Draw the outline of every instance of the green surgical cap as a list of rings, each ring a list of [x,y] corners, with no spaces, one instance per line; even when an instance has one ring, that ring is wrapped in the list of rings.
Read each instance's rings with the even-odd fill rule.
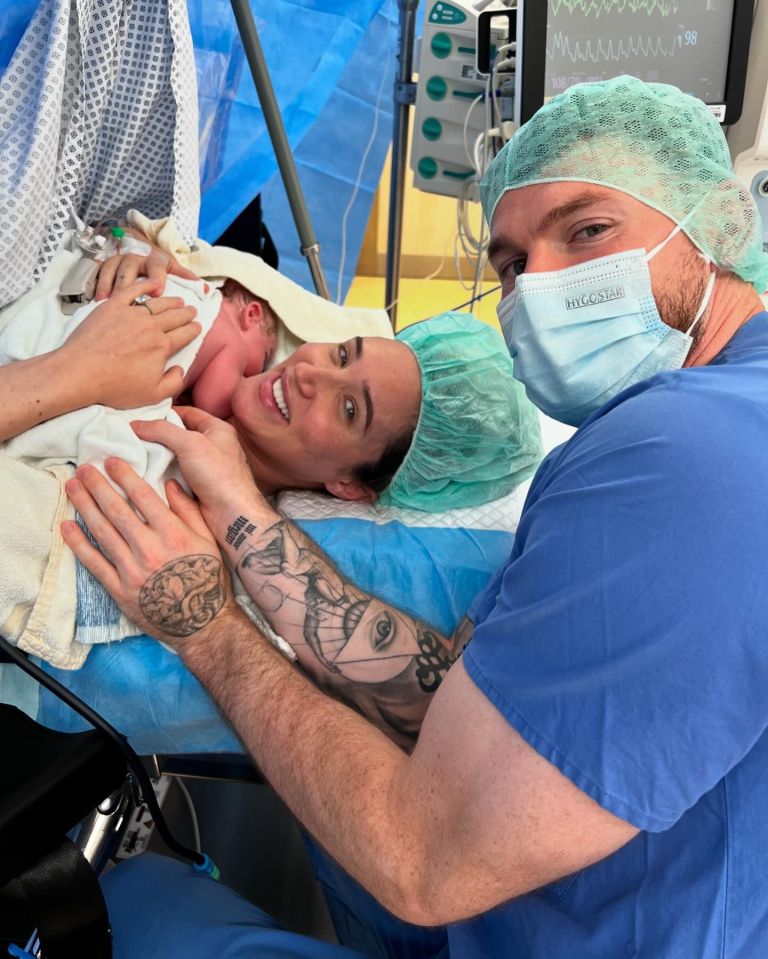
[[[538,412],[527,399],[522,384],[513,378],[513,364],[503,339],[497,331],[468,314],[451,312],[409,326],[397,335],[398,340],[408,345],[417,359],[421,376],[422,400],[419,418],[408,453],[390,484],[378,500],[380,504],[404,506],[432,512],[477,505],[504,495],[533,473],[542,456]]]
[[[510,140],[491,163],[481,186],[481,200],[489,224],[502,194],[532,184],[579,180],[621,190],[659,211],[681,226],[694,244],[718,267],[735,273],[761,293],[768,287],[768,256],[763,252],[761,219],[750,192],[735,179],[726,140],[718,123],[704,103],[670,85],[643,82],[627,75],[605,81],[575,85],[545,104]]]

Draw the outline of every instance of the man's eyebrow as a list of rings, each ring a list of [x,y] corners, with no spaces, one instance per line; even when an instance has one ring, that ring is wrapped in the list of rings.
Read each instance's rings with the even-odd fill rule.
[[[364,431],[367,431],[373,419],[374,411],[373,403],[368,384],[363,382],[362,391],[366,408],[366,418]],[[355,336],[356,352],[356,359],[361,360],[363,349],[363,340],[362,336]]]
[[[569,202],[550,209],[541,219],[535,229],[535,233],[542,233],[558,222],[585,208],[605,199],[605,195],[596,191],[588,191],[581,194]],[[510,245],[507,239],[502,235],[491,239],[488,250],[488,259],[492,261],[495,256]]]
[[[563,204],[548,211],[542,218],[536,228],[537,233],[544,232],[556,223],[585,208],[605,199],[605,195],[595,191],[586,191],[567,203]]]

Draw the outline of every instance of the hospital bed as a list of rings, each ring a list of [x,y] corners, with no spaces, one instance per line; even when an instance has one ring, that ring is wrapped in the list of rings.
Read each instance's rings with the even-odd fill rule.
[[[513,520],[481,515],[457,519],[465,525],[424,525],[416,518],[377,513],[318,517],[307,504],[302,525],[356,581],[450,631],[508,550],[521,499],[510,504]],[[157,217],[171,213],[187,231],[194,230],[198,206],[196,170],[192,176],[188,157],[197,154],[190,140],[197,132],[179,101],[174,137],[159,126],[119,130],[121,159],[136,151],[154,150],[147,169],[153,173],[163,158],[174,165],[175,179],[141,202],[128,169],[122,178],[113,173],[107,185],[100,181],[109,166],[77,171],[73,166],[78,156],[97,156],[105,144],[84,141],[90,129],[81,130],[56,148],[59,131],[52,128],[50,141],[30,140],[31,155],[44,158],[59,156],[65,160],[62,171],[41,170],[48,178],[19,182],[14,198],[19,243],[13,249],[13,237],[7,231],[1,239],[11,243],[1,249],[4,268],[13,252],[14,269],[4,270],[1,301],[9,302],[28,286],[23,270],[33,267],[36,278],[45,274],[65,224],[65,209],[75,207],[88,221],[119,212],[105,207],[107,193],[113,191],[121,208],[138,205]],[[152,756],[193,754],[206,773],[256,777],[235,736],[205,692],[171,652],[144,636],[113,645],[94,648],[83,669],[69,672],[43,667],[125,734],[139,753]],[[5,666],[0,700],[18,704],[45,727],[69,733],[89,728],[87,721],[32,681],[25,683],[18,667]],[[67,37],[67,7],[50,1],[37,7],[50,17],[38,35]],[[168,2],[176,17],[166,41],[177,60],[190,51],[182,30],[184,4]],[[45,225],[45,258],[37,263],[30,243],[45,215],[45,196],[56,197],[54,221]],[[148,60],[139,43],[132,57],[124,56],[117,67],[140,66]],[[215,757],[235,753],[242,762],[224,767]],[[176,93],[183,89],[184,68],[175,70]],[[110,58],[100,53],[94,65],[106,70]],[[9,155],[0,155],[0,176],[8,171]],[[46,55],[46,48],[38,43],[33,53]],[[151,30],[153,44],[162,45],[155,30]],[[142,115],[151,120],[150,102]],[[157,148],[153,137],[166,135]],[[310,246],[300,229],[303,247]],[[49,57],[47,68],[58,67]],[[20,88],[30,78],[20,77]]]
[[[282,496],[280,506],[333,558],[343,573],[365,588],[434,624],[449,634],[509,551],[526,490],[524,484],[502,499],[480,507],[435,514],[340,502],[319,494],[288,493]],[[46,671],[123,734],[138,753],[143,754],[151,776],[165,775],[263,783],[238,740],[207,694],[176,655],[146,636],[94,648],[81,669],[67,672],[41,664]],[[40,724],[32,726],[33,744],[47,730],[89,736],[89,754],[82,759],[70,735],[50,745],[61,756],[72,755],[72,765],[64,771],[70,785],[58,784],[81,803],[70,823],[59,806],[41,834],[27,818],[27,833],[48,839],[56,825],[68,828],[91,806],[100,803],[80,828],[81,853],[98,872],[115,849],[124,817],[133,809],[129,786],[121,783],[120,758],[89,722],[53,693],[9,664],[4,665],[28,681],[19,698]],[[70,908],[76,910],[84,896],[98,905],[98,894],[92,878],[76,889],[62,878],[58,887]],[[315,869],[330,871],[322,883],[333,886],[336,869],[317,848],[312,855]],[[102,916],[95,931],[106,942],[106,916]],[[109,769],[108,799],[97,791]],[[145,776],[141,795],[150,795]],[[81,767],[90,774],[86,789]],[[13,721],[19,727],[21,713]]]

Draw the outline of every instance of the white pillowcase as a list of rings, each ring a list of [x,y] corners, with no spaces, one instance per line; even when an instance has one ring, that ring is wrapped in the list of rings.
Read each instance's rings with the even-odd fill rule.
[[[514,533],[518,525],[530,481],[526,481],[506,496],[479,506],[468,507],[433,513],[391,506],[379,506],[341,500],[324,493],[309,491],[286,491],[279,494],[277,500],[278,509],[293,520],[348,519],[366,520],[379,525],[395,521],[411,527],[462,528],[478,530],[500,530]]]

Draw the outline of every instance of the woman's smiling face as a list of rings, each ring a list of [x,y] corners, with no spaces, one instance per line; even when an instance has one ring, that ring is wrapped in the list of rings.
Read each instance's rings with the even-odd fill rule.
[[[395,340],[357,337],[341,344],[305,343],[280,365],[263,373],[241,380],[232,398],[233,421],[257,481],[267,493],[280,488],[324,488],[342,498],[362,498],[356,476],[359,466],[377,462],[392,442],[416,426],[421,402],[420,369],[409,347]]]

